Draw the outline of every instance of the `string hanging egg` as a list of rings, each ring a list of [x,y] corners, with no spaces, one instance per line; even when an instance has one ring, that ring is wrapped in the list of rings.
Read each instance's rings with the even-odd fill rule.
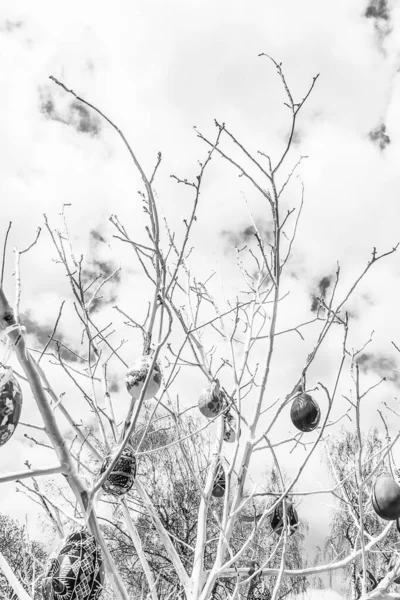
[[[396,565],[398,561],[399,557],[398,556],[394,554],[391,559],[389,565],[388,569],[389,571],[393,569]],[[392,582],[395,584],[400,584],[400,577],[398,577]]]
[[[294,400],[291,407],[291,414],[290,412],[291,419],[296,428],[303,432],[311,432],[318,426],[321,415],[320,409],[317,403],[310,395],[303,392],[298,395]]]
[[[150,355],[143,355],[136,360],[129,369],[126,375],[126,386],[128,391],[132,398],[136,400],[139,398],[152,362]],[[159,363],[156,361],[149,379],[144,396],[144,400],[148,400],[154,397],[160,388],[161,382],[161,371]]]
[[[4,445],[12,436],[18,424],[20,418],[22,407],[22,392],[19,383],[13,374],[12,368],[0,365],[0,446]]]
[[[397,520],[400,516],[400,487],[390,475],[385,474],[378,477],[375,481],[372,492],[372,505],[377,515],[384,520]]]
[[[225,473],[221,465],[219,467],[216,474],[212,491],[212,496],[215,497],[219,498],[224,496],[226,487],[226,482]]]
[[[284,526],[283,504],[281,502],[275,509],[272,514],[270,522],[273,532],[279,535],[281,534]],[[286,520],[289,527],[289,536],[293,535],[296,531],[298,527],[298,517],[297,512],[290,500],[286,499]]]
[[[43,600],[98,600],[102,592],[104,581],[104,568],[101,550],[95,538],[82,529],[76,531],[69,536],[59,553],[51,560],[49,568],[42,582]]]
[[[210,386],[203,391],[198,401],[199,410],[202,414],[208,418],[212,418],[218,416],[226,406],[226,400],[225,396],[223,392],[220,388],[220,384],[218,380],[215,380]]]
[[[266,587],[262,577],[262,573],[261,572],[251,580],[247,596],[247,600],[270,600],[271,596],[270,592]],[[259,569],[259,565],[257,563],[253,562],[248,574],[250,576],[257,570]]]
[[[234,443],[236,440],[235,419],[234,418],[228,411],[224,416],[224,434],[223,438],[225,442],[230,443]]]
[[[126,446],[113,468],[110,474],[106,479],[102,487],[106,493],[116,496],[120,496],[129,492],[132,487],[136,477],[137,465],[135,456],[133,450],[130,446]],[[115,454],[111,453],[105,459],[100,469],[99,476],[101,476],[106,470],[110,464]]]

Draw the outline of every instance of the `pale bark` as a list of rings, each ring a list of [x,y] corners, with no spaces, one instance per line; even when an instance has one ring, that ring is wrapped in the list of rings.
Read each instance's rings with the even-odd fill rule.
[[[46,432],[53,446],[67,480],[83,511],[91,534],[95,536],[102,550],[108,577],[112,584],[115,594],[119,600],[129,600],[129,596],[113,559],[106,545],[100,529],[94,509],[88,502],[88,492],[82,480],[76,470],[75,465],[67,447],[67,443],[58,426],[54,414],[42,385],[40,375],[35,362],[27,349],[24,337],[15,329],[8,334],[15,346],[15,352],[27,379],[46,428]],[[13,312],[2,290],[0,288],[0,329],[5,329],[16,324]]]
[[[123,515],[124,514],[126,526],[139,559],[150,589],[150,593],[153,600],[158,600],[158,597],[156,589],[156,582],[154,578],[153,573],[145,555],[140,537],[129,511],[127,503],[124,498],[121,502]]]
[[[8,581],[10,585],[18,596],[20,600],[32,600],[31,596],[27,593],[9,565],[5,557],[0,552],[0,569],[4,574]]]

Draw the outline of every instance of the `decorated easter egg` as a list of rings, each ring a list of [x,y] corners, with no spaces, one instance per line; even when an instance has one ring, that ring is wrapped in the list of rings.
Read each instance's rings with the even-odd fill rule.
[[[271,596],[270,592],[267,588],[261,572],[260,572],[251,580],[247,596],[247,600],[253,600],[257,599],[262,600],[270,600]],[[260,565],[254,561],[253,561],[249,570],[248,574],[249,578],[255,571],[259,569]]]
[[[152,362],[152,358],[148,355],[143,355],[135,361],[126,374],[126,386],[128,391],[132,398],[137,400],[139,397],[143,388],[148,372]],[[156,361],[151,375],[148,382],[144,396],[144,400],[148,400],[154,397],[161,385],[161,371],[159,363]]]
[[[116,496],[120,496],[129,492],[133,485],[135,479],[137,467],[136,460],[133,450],[130,446],[126,446],[110,474],[103,484],[102,488],[107,493]],[[113,458],[113,452],[105,458],[99,473],[100,477],[104,473],[110,464]]]
[[[219,381],[215,380],[210,386],[203,391],[198,401],[199,410],[202,414],[208,418],[212,418],[218,416],[226,406],[226,399],[224,394],[220,387]]]
[[[216,474],[212,491],[212,496],[219,498],[224,496],[226,487],[225,471],[220,466]]]
[[[13,374],[11,368],[7,368],[1,365],[0,370],[0,446],[4,445],[12,436],[19,421],[22,407],[22,393],[21,388],[17,380]]]
[[[319,423],[321,415],[320,409],[317,403],[310,395],[303,392],[296,397],[293,402],[291,408],[291,419],[296,428],[303,432],[309,432],[315,429]]]
[[[292,502],[286,498],[286,517],[287,523],[290,527],[289,531],[289,535],[293,535],[297,529],[298,525],[298,517],[297,512],[293,506]],[[283,517],[283,505],[282,503],[277,506],[272,514],[270,522],[272,530],[277,534],[280,535],[282,532],[284,524]]]
[[[234,443],[236,440],[236,435],[235,420],[233,416],[229,413],[226,413],[224,417],[224,434],[223,438],[225,442],[230,443]]]
[[[375,481],[372,492],[372,504],[375,511],[379,517],[385,520],[397,520],[400,516],[400,487],[390,475],[385,474],[378,477]]]
[[[43,600],[97,600],[100,596],[103,588],[104,578],[104,568],[101,550],[95,538],[83,529],[76,531],[68,537],[64,545],[56,557],[52,558],[49,569],[42,582]]]
[[[262,578],[256,578],[251,581],[247,597],[247,600],[271,600],[271,594],[269,590],[264,586],[266,585]]]
[[[399,556],[395,554],[393,554],[389,564],[389,570],[391,570],[395,567],[399,560]],[[400,584],[400,576],[393,581],[393,583],[398,584]]]

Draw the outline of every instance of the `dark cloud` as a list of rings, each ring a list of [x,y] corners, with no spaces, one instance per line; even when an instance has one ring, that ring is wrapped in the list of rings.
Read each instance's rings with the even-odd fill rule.
[[[42,113],[48,119],[74,127],[80,133],[88,134],[93,137],[98,136],[100,132],[100,122],[85,106],[76,100],[71,102],[68,106],[67,110],[62,112],[58,110],[55,105],[54,99],[49,89],[45,90],[40,90],[40,109]]]
[[[0,29],[1,31],[5,31],[10,33],[21,28],[24,22],[20,20],[16,21],[12,21],[7,19],[5,22],[0,25]]]
[[[366,374],[371,371],[388,381],[393,382],[396,386],[400,387],[400,373],[396,370],[398,366],[394,358],[390,356],[382,354],[364,353],[358,358],[358,363],[362,371]]]
[[[221,233],[222,236],[227,239],[229,246],[237,247],[238,246],[249,243],[256,240],[255,234],[255,230],[254,226],[250,225],[241,230],[237,231],[222,230]],[[263,241],[268,243],[272,242],[273,236],[273,223],[262,223],[257,225],[258,231]]]
[[[297,130],[296,129],[293,133],[291,143],[293,145],[299,145],[303,138],[303,134],[301,131]],[[289,142],[290,136],[289,138],[290,134],[288,134],[286,138],[286,142]]]
[[[93,258],[89,266],[83,269],[81,274],[83,287],[84,289],[94,282],[86,294],[86,300],[88,301],[100,283],[112,275],[116,269],[115,264],[94,258]],[[116,286],[121,282],[121,272],[119,271],[114,276],[111,281],[102,288],[98,295],[90,304],[90,312],[96,312],[105,304],[115,303],[117,301]]]
[[[87,133],[94,136],[98,135],[100,131],[99,121],[95,118],[93,116],[85,106],[77,101],[71,104],[70,107],[71,120],[75,122],[76,127],[79,132]]]
[[[22,323],[26,328],[28,333],[34,336],[37,340],[40,347],[38,349],[42,350],[48,342],[53,332],[54,325],[42,324],[37,321],[33,316],[31,311],[27,310],[21,314],[21,319]],[[78,356],[63,346],[60,345],[60,357],[71,362],[80,362]],[[68,347],[72,345],[67,341],[62,333],[58,329],[54,337]],[[57,343],[53,340],[48,347],[47,352],[53,352],[57,355]]]
[[[380,150],[384,150],[387,145],[391,143],[391,139],[386,132],[386,127],[383,123],[373,130],[368,134],[369,139],[377,145],[379,146]]]
[[[93,230],[90,231],[91,240],[95,242],[106,243],[106,239],[97,231],[93,229]]]
[[[120,390],[120,386],[119,381],[117,378],[112,378],[110,382],[109,383],[109,392],[112,393],[116,393]]]
[[[312,301],[311,308],[311,312],[317,312],[319,305],[319,298],[325,299],[326,293],[332,282],[332,276],[330,275],[328,276],[324,276],[318,283],[316,292],[311,294]]]
[[[390,19],[390,15],[387,0],[370,0],[364,15],[368,18],[379,19],[386,20],[386,21]]]
[[[111,276],[116,271],[116,265],[112,260],[104,259],[104,254],[103,250],[107,240],[102,231],[100,226],[95,227],[89,231],[90,251],[86,264],[81,273],[83,286],[84,290],[90,287],[85,295],[86,303],[90,300],[97,287],[103,281]],[[119,270],[109,282],[102,287],[99,293],[90,305],[90,312],[96,312],[104,305],[115,303],[117,299],[116,289],[121,280],[121,273]]]
[[[387,36],[391,31],[391,24],[390,26],[391,17],[389,8],[387,0],[369,0],[364,15],[366,18],[371,20],[374,22],[374,26],[379,39],[381,40]]]

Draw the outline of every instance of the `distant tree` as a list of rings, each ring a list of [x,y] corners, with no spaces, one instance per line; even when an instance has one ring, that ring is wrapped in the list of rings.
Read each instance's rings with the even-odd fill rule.
[[[200,432],[200,421],[184,417],[179,428],[184,441],[184,450],[176,443],[170,428],[165,426],[159,429],[149,428],[142,452],[147,452],[141,462],[140,472],[146,479],[146,490],[156,509],[157,513],[185,567],[190,568],[197,531],[197,508],[200,501],[201,491],[211,458],[212,446],[210,436]],[[185,597],[169,556],[157,535],[157,531],[143,504],[131,493],[126,498],[129,509],[135,517],[135,526],[142,542],[143,550],[157,581],[157,593],[160,600],[172,597]],[[148,588],[145,574],[129,534],[122,529],[123,515],[119,503],[115,501],[110,525],[101,526],[108,544],[128,588],[135,598]],[[276,538],[268,521],[260,530],[237,566],[246,568],[253,563],[260,564],[273,550]],[[204,549],[204,560],[206,568],[210,568],[215,560],[219,528],[217,519],[221,517],[221,508],[218,500],[213,498],[211,506],[215,518],[209,520],[207,532],[210,541]],[[304,565],[302,546],[306,524],[301,521],[296,534],[288,539],[286,563],[289,568],[301,569]],[[231,546],[233,552],[238,552],[250,535],[253,525],[253,518],[248,516],[238,522],[233,532]],[[280,590],[279,598],[283,598],[290,592],[297,593],[304,592],[310,583],[306,577],[292,580],[285,579]],[[213,598],[222,600],[230,597],[234,590],[231,578],[221,578],[214,587]],[[279,489],[276,473],[264,474],[265,489],[273,492]],[[252,503],[256,515],[262,513],[267,502],[259,500]],[[273,590],[276,578],[272,576],[265,579],[266,588]],[[279,567],[281,556],[279,551],[271,562],[271,566]],[[141,438],[140,431],[132,440],[134,447]],[[182,462],[182,449],[187,459]]]
[[[25,590],[35,599],[40,600],[42,596],[40,587],[41,577],[46,564],[47,554],[42,543],[30,539],[25,527],[21,527],[19,523],[6,515],[0,514],[0,552],[4,557],[22,584]],[[0,598],[7,600],[17,600],[18,596],[9,584],[7,579],[0,569]]]
[[[331,531],[325,542],[325,557],[334,555],[339,557],[354,552],[359,547],[361,522],[367,540],[374,539],[382,529],[382,522],[375,512],[371,504],[371,484],[364,486],[362,492],[362,503],[364,510],[360,517],[359,502],[360,478],[358,472],[358,458],[360,450],[360,444],[357,432],[343,429],[341,433],[326,440],[324,451],[324,462],[332,476],[334,483],[342,482],[335,491],[338,502],[331,521]],[[376,427],[362,434],[362,480],[373,482],[379,474],[392,471],[394,476],[399,475],[393,468],[393,458],[389,455],[385,458],[384,451],[388,446],[388,442]],[[374,551],[366,555],[366,575],[367,591],[372,591],[386,575],[393,558],[400,553],[400,541],[398,531],[393,527],[384,539],[376,544]],[[356,600],[362,597],[362,582],[363,568],[361,556],[344,567],[345,582],[351,581],[351,592],[347,583],[343,592],[349,591],[352,600]],[[398,586],[392,585],[393,591],[399,591]]]

